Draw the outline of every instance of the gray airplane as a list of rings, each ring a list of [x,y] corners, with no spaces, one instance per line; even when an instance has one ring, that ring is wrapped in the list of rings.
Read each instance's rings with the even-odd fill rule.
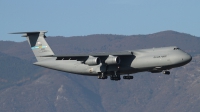
[[[153,73],[158,73],[162,72],[167,75],[171,74],[170,73],[170,69],[182,66],[188,63],[192,60],[191,56],[175,46],[158,48],[147,49],[135,50],[129,50],[120,52],[108,53],[93,53],[89,54],[67,55],[55,55],[54,53],[44,38],[46,38],[45,33],[48,31],[38,31],[34,32],[24,32],[10,33],[13,34],[23,34],[22,37],[26,37],[37,60],[34,64],[40,66],[56,70],[72,73],[90,76],[96,76],[100,79],[106,79],[109,75],[111,80],[121,80],[120,75],[125,75],[122,79],[133,79],[133,76],[128,75],[130,74],[147,71]]]

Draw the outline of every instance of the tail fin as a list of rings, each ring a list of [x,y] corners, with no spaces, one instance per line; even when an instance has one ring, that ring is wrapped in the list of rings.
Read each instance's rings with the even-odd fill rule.
[[[22,37],[26,37],[28,41],[35,56],[37,60],[37,61],[41,61],[45,59],[47,59],[50,57],[43,57],[41,56],[54,55],[54,53],[44,38],[46,38],[45,33],[48,31],[37,31],[35,32],[22,32],[10,33],[13,34],[23,34]]]

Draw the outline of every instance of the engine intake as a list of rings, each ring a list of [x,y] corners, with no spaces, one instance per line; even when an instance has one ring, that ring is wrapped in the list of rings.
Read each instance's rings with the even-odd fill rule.
[[[120,64],[121,61],[120,58],[121,57],[113,56],[110,55],[105,61],[105,63],[109,65],[116,64]]]
[[[90,65],[96,65],[100,64],[101,61],[100,60],[98,57],[89,57],[85,62],[85,64]]]

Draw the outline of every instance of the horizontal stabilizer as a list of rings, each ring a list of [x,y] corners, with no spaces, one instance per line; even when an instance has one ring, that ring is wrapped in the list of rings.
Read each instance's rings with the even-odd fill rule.
[[[47,31],[34,31],[30,32],[19,32],[9,33],[12,34],[28,34],[41,33],[47,33]]]

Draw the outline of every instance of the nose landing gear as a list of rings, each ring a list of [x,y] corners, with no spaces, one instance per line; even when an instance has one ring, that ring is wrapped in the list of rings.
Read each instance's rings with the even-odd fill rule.
[[[163,74],[168,75],[170,75],[170,71],[166,71],[168,70],[164,71],[163,70]]]

